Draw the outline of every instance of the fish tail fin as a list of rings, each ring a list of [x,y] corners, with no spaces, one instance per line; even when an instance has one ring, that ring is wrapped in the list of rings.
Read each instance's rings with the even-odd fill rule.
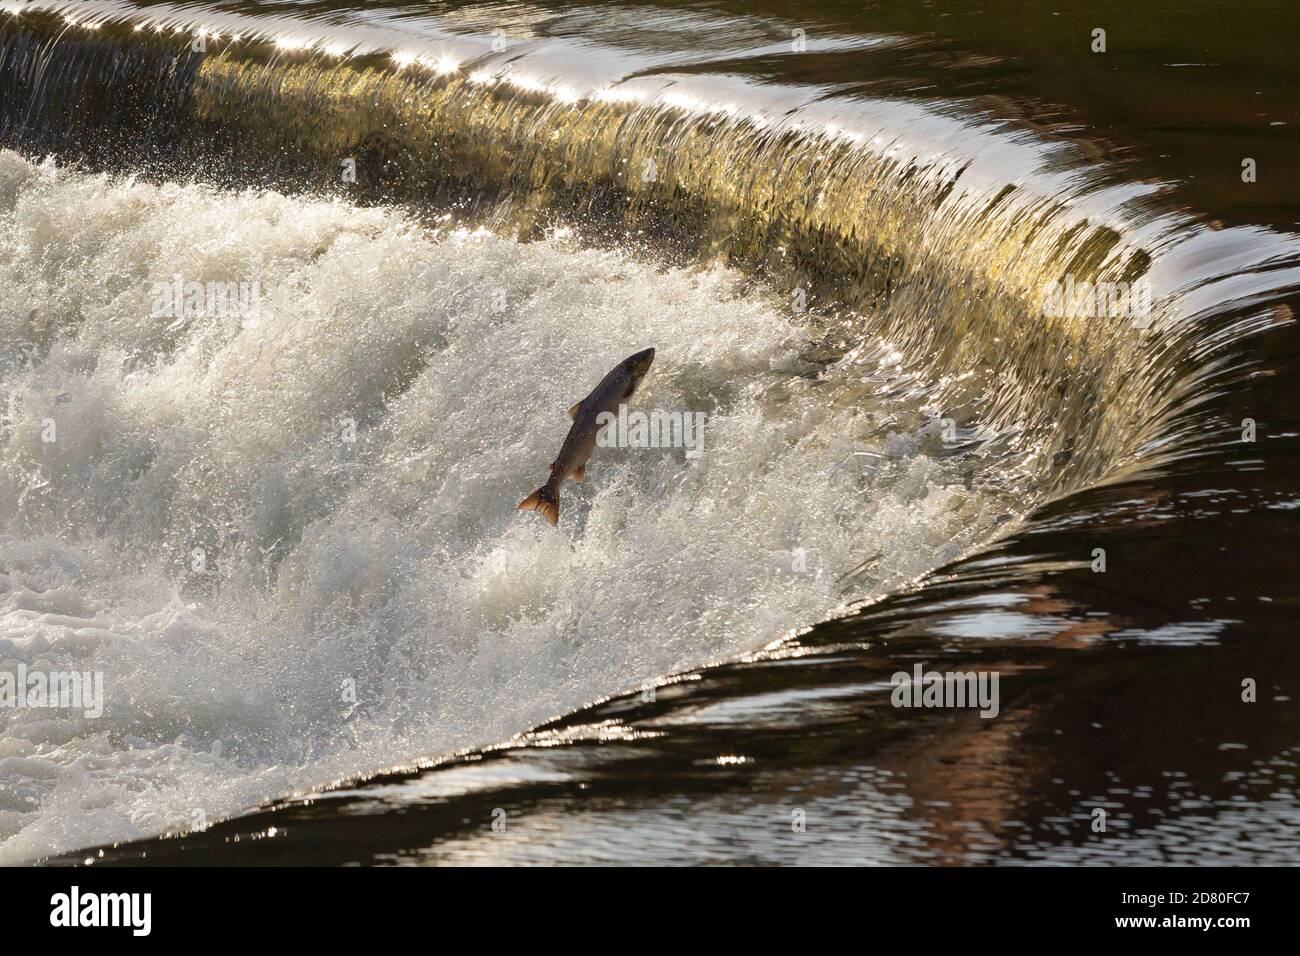
[[[554,526],[558,524],[559,508],[559,499],[558,488],[552,484],[548,483],[529,496],[517,506],[517,510],[534,510],[539,512]]]

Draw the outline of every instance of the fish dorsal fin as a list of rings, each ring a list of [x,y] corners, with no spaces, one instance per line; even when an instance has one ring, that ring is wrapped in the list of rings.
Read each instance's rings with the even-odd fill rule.
[[[585,479],[585,463],[577,469],[573,474],[574,479],[580,482]]]
[[[570,418],[574,419],[580,411],[583,403],[580,401],[569,408],[567,413]]]

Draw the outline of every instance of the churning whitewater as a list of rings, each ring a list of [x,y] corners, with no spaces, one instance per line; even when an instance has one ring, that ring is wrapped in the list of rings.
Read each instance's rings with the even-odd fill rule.
[[[0,670],[102,674],[104,708],[0,707],[0,862],[192,826],[293,790],[403,760],[507,737],[544,718],[680,668],[753,649],[832,612],[846,599],[885,591],[986,541],[1026,504],[994,457],[945,447],[924,390],[882,345],[845,360],[816,347],[800,317],[724,269],[672,270],[613,251],[581,248],[561,234],[526,244],[483,231],[437,230],[392,209],[86,174],[0,152]],[[637,400],[643,407],[708,414],[706,452],[693,458],[674,448],[599,448],[584,483],[569,486],[559,530],[514,509],[547,467],[570,424],[563,412],[616,362],[653,341],[659,353]],[[245,276],[249,287],[221,307],[159,308],[160,290]]]

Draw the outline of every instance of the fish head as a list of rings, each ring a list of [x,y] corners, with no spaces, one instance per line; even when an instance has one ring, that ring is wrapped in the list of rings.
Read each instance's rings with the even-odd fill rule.
[[[656,352],[655,348],[649,348],[636,353],[625,360],[623,364],[634,383],[638,383],[648,372],[655,357]]]

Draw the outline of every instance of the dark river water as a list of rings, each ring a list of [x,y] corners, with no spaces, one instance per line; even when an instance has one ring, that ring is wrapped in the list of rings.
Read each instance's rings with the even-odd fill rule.
[[[0,862],[312,863],[1275,864],[1298,860],[1300,404],[1295,310],[1300,284],[1300,85],[1295,4],[923,2],[727,3],[2,3],[0,27],[0,668],[103,674],[103,714],[0,708]],[[568,486],[559,529],[515,512],[564,438],[563,412],[618,359],[653,344],[657,364],[635,402],[707,414],[705,451],[598,449],[583,484]],[[899,706],[898,677],[915,669],[997,678],[994,707]],[[170,282],[256,282],[256,305],[161,316],[150,304]]]

